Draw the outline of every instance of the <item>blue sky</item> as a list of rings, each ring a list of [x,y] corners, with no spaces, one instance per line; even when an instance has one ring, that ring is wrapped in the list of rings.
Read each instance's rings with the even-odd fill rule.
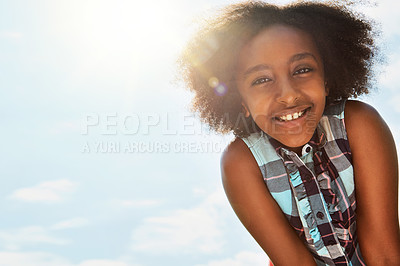
[[[220,153],[233,136],[219,136],[209,132],[188,110],[191,94],[174,82],[174,60],[193,30],[195,21],[231,1],[134,1],[49,1],[10,1],[0,0],[0,108],[2,152],[0,156],[0,175],[3,181],[0,187],[0,211],[2,215],[0,225],[0,265],[49,266],[153,266],[163,265],[230,266],[264,265],[267,257],[241,225],[227,202],[220,182],[219,163]],[[381,25],[383,41],[388,62],[379,78],[378,90],[363,99],[375,106],[390,126],[398,144],[400,140],[400,93],[398,89],[400,62],[400,17],[395,13],[400,6],[399,2],[384,0],[377,6],[357,8],[377,20]]]

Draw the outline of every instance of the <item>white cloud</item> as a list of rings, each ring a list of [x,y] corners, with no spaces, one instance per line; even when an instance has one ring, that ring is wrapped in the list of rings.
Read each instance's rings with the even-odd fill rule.
[[[0,252],[0,266],[56,266],[54,265],[61,266],[73,266],[64,259],[49,253],[41,252]]]
[[[7,39],[21,39],[23,35],[21,34],[23,33],[12,31],[1,31],[0,34],[0,38]]]
[[[89,221],[85,218],[78,217],[76,218],[75,218],[59,222],[50,227],[50,229],[55,230],[59,230],[72,228],[76,228],[85,226],[89,224]]]
[[[87,260],[80,263],[79,262],[79,266],[130,266],[124,262],[112,260]]]
[[[195,266],[248,266],[250,265],[253,266],[263,266],[267,265],[268,260],[269,260],[266,254],[262,252],[258,252],[242,251],[234,256],[233,258],[226,258],[228,259],[210,261],[209,263]]]
[[[49,132],[52,134],[58,134],[74,132],[81,132],[81,122],[80,120],[78,121],[68,121],[58,122],[49,128]]]
[[[198,195],[205,195],[206,191],[205,189],[199,188],[195,187],[197,188],[193,188],[193,194]]]
[[[139,252],[160,253],[206,253],[217,253],[221,251],[224,245],[223,235],[225,210],[230,210],[227,206],[227,202],[222,191],[218,191],[205,199],[202,203],[195,207],[190,209],[182,209],[173,211],[171,214],[164,216],[150,217],[145,219],[144,223],[135,229],[132,234],[132,249]]]
[[[38,244],[47,244],[64,245],[69,243],[68,240],[55,237],[51,236],[44,227],[38,226],[28,226],[17,229],[8,230],[4,230],[0,231],[0,245],[7,250],[17,250],[21,248],[21,246],[32,246]]]
[[[41,183],[35,186],[31,187],[22,188],[18,189],[11,194],[10,198],[28,202],[45,202],[50,203],[63,201],[66,195],[71,192],[76,188],[77,184],[66,179],[60,179],[62,180],[50,181]]]
[[[77,264],[70,263],[67,259],[50,253],[40,252],[0,252],[0,266],[140,266],[137,264],[127,263],[121,260],[95,259],[85,260]]]
[[[357,6],[357,10],[358,10],[371,17],[375,19],[377,22],[382,24],[382,30],[385,36],[395,35],[400,35],[400,30],[398,26],[396,26],[400,24],[400,18],[398,15],[398,10],[400,7],[400,2],[396,1],[388,0],[379,0],[379,2],[375,0],[376,4],[369,5],[363,6]]]
[[[111,201],[111,203],[112,205],[118,207],[138,208],[145,207],[152,207],[160,205],[162,202],[162,201],[155,199],[134,200],[127,200],[119,199],[115,199]]]
[[[400,81],[400,77],[398,73],[398,70],[400,66],[400,48],[398,52],[398,53],[388,56],[388,63],[385,67],[383,72],[379,77],[379,83],[386,87],[390,89],[394,92],[398,91],[399,87],[398,85]]]
[[[65,245],[70,243],[71,241],[66,239],[62,239],[57,237],[52,236],[50,231],[61,230],[66,229],[77,228],[85,226],[89,224],[89,221],[85,218],[79,217],[74,218],[58,222],[53,225],[48,227],[38,226],[28,226],[16,229],[0,230],[0,246],[8,250],[19,250],[23,246],[30,246],[41,243],[42,244],[46,244]]]
[[[400,113],[400,94],[396,94],[390,97],[392,98],[389,99],[389,103],[391,106],[391,110],[393,110],[399,113]]]

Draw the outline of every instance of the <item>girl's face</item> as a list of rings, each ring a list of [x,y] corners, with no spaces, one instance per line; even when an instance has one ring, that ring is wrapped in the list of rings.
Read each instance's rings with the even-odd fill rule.
[[[290,149],[297,152],[305,144],[310,140],[324,111],[326,97],[328,92],[325,86],[323,63],[312,37],[305,32],[289,26],[281,25],[273,25],[260,33],[242,48],[239,55],[238,68],[236,74],[237,86],[242,98],[242,103],[246,116],[251,115],[258,126],[266,133]]]

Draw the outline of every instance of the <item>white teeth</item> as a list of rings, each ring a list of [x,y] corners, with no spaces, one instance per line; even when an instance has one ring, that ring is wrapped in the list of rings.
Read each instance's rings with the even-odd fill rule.
[[[279,116],[280,120],[287,121],[291,121],[297,119],[303,115],[304,113],[304,111],[299,111],[301,112],[296,112],[292,114],[288,114],[280,117]]]

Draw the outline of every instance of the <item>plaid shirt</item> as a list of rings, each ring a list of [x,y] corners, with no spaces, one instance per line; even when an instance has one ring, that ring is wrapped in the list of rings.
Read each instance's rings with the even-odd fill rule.
[[[250,149],[260,168],[267,187],[294,229],[313,255],[318,265],[365,265],[359,249],[356,231],[356,203],[352,159],[344,122],[344,112],[345,100],[327,107],[311,140],[303,148],[302,156],[283,148],[279,142],[271,138],[263,132],[254,133],[243,139]]]

